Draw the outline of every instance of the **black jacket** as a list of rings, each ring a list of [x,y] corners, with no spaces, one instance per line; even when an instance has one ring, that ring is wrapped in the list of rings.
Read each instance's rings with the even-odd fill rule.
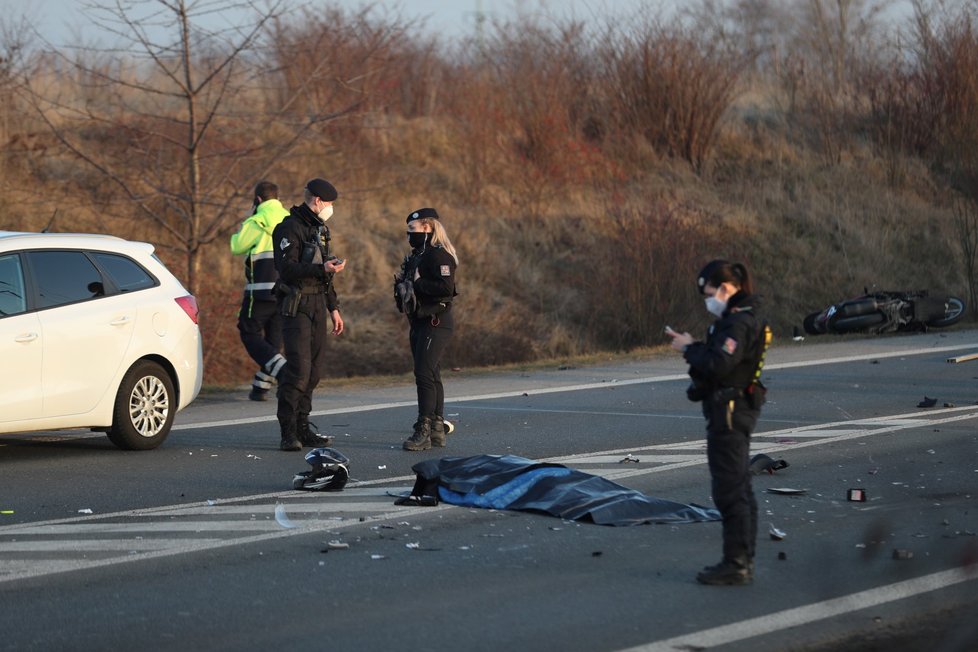
[[[282,283],[301,289],[306,294],[323,292],[326,296],[327,307],[330,311],[340,308],[332,281],[333,274],[326,272],[323,264],[330,256],[330,238],[329,229],[305,203],[292,207],[289,215],[275,229],[273,234],[275,266]]]
[[[405,261],[405,272],[408,279],[414,279],[414,269],[418,271],[419,277],[413,280],[414,294],[418,304],[418,319],[428,319],[434,314],[440,322],[439,326],[446,328],[453,328],[452,301],[457,294],[455,282],[455,275],[457,264],[453,256],[442,247],[428,245],[422,250],[412,252]]]
[[[694,342],[687,347],[683,357],[690,364],[689,374],[697,385],[713,390],[728,388],[743,390],[751,384],[763,349],[762,323],[756,313],[760,299],[739,291],[730,299],[723,315],[710,326],[706,342]]]

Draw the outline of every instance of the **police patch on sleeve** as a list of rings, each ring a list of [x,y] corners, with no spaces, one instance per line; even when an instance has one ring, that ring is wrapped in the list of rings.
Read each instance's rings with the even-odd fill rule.
[[[287,237],[283,237],[280,242],[280,249],[284,251],[286,249],[290,246],[291,246],[291,242],[289,241]]]
[[[441,265],[440,268],[440,275],[444,277],[452,275],[451,274],[449,265]]]
[[[738,345],[737,341],[732,338],[727,337],[722,346],[723,351],[729,355],[733,355],[736,350]]]

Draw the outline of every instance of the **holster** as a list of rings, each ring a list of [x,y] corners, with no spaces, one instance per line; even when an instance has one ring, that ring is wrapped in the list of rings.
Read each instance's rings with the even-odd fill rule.
[[[300,289],[280,282],[276,287],[276,292],[278,296],[278,306],[280,315],[287,317],[295,317],[298,312],[302,294]]]

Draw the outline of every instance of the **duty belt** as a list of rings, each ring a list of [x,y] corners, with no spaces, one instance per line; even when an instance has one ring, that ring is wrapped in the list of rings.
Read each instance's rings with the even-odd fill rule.
[[[303,286],[301,289],[301,293],[305,295],[309,295],[322,294],[326,293],[327,286],[322,285],[315,286]]]

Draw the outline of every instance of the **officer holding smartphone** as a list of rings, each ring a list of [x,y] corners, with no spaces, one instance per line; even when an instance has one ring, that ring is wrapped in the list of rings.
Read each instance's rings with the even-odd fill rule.
[[[339,197],[336,189],[325,179],[317,178],[309,181],[304,188],[304,203],[291,208],[290,213],[273,232],[275,266],[279,274],[279,306],[283,320],[283,335],[286,364],[279,376],[277,416],[281,433],[280,450],[297,452],[303,445],[312,447],[329,446],[334,438],[319,434],[309,420],[313,392],[324,372],[327,328],[327,317],[332,321],[332,335],[340,335],[345,328],[332,278],[345,268],[345,261],[330,254],[330,232],[326,224],[333,212],[333,202]]]
[[[748,391],[759,375],[766,347],[768,329],[755,313],[760,300],[754,295],[750,274],[743,264],[714,259],[700,271],[697,280],[698,290],[704,295],[706,308],[717,319],[710,327],[705,341],[697,341],[688,333],[679,333],[668,327],[665,332],[671,339],[671,348],[683,352],[692,382],[686,394],[690,400],[701,402],[707,425],[707,454],[713,500],[722,517],[723,533],[723,557],[719,563],[705,567],[696,577],[698,582],[710,585],[743,585],[752,583],[754,571],[754,555],[757,532],[757,503],[752,489],[749,467],[750,436],[756,425],[763,399]]]

